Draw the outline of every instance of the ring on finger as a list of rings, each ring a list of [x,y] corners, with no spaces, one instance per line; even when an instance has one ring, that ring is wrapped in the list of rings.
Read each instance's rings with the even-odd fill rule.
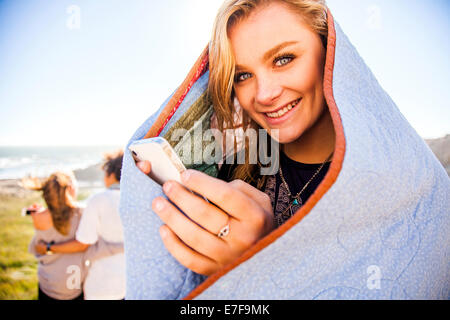
[[[230,232],[230,217],[228,216],[227,224],[222,228],[221,229],[217,235],[218,238],[222,239],[228,236]]]

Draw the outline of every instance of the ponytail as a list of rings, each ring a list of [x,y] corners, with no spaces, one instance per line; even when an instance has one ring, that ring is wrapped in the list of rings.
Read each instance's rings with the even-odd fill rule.
[[[52,218],[53,224],[56,230],[63,235],[68,235],[70,228],[70,223],[75,207],[68,195],[68,188],[74,185],[72,176],[68,174],[58,172],[53,174],[48,178],[44,180],[37,178],[31,178],[31,177],[22,179],[22,186],[28,190],[43,191],[43,197],[46,203]]]

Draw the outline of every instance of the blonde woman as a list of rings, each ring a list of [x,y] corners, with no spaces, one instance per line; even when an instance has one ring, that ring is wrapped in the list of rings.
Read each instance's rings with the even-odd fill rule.
[[[184,184],[214,202],[218,207],[209,204],[194,196],[180,185],[172,182],[166,183],[163,189],[172,204],[163,197],[156,198],[153,203],[153,209],[166,224],[160,231],[167,249],[182,264],[199,274],[211,275],[238,257],[252,245],[290,218],[310,197],[327,173],[335,146],[335,134],[331,117],[323,92],[323,71],[325,62],[327,29],[325,5],[322,1],[226,1],[218,16],[214,30],[209,61],[210,65],[209,92],[213,101],[220,129],[238,127],[264,129],[270,134],[276,131],[281,149],[281,170],[274,176],[260,176],[258,164],[246,164],[234,166],[223,166],[221,175],[228,183],[191,171],[184,175]],[[244,123],[236,123],[235,97],[244,112]],[[225,240],[216,236],[225,224],[233,231]],[[144,162],[137,164],[145,174],[150,174],[152,164]],[[181,211],[187,214],[189,218],[185,217]]]
[[[184,160],[190,169],[182,175],[182,185],[173,181],[166,182],[162,189],[147,176],[151,171],[151,163],[140,162],[136,165],[130,152],[124,156],[121,208],[127,244],[127,294],[130,299],[152,298],[249,299],[367,299],[448,298],[448,267],[450,221],[448,213],[450,184],[445,171],[380,86],[337,24],[322,0],[226,0],[219,11],[214,27],[212,41],[178,90],[136,133],[130,142],[156,136],[165,137],[184,157],[186,151],[205,152],[210,148],[206,140],[197,141],[195,134],[214,127],[214,119],[222,134],[228,128],[254,129],[261,137],[267,132],[279,145],[279,166],[275,172],[263,175],[264,162],[251,163],[252,140],[234,154],[235,159],[243,149],[246,161],[229,166],[211,162],[194,163]],[[257,151],[264,150],[264,140],[257,140]],[[210,200],[211,204],[189,191],[185,187]]]
[[[120,181],[123,152],[118,152],[105,155],[105,160],[103,165],[105,190],[97,193],[88,199],[85,207],[75,235],[75,239],[65,242],[57,242],[49,246],[52,252],[61,254],[68,253],[72,253],[95,245],[103,239],[111,243],[123,243],[123,232],[118,210],[120,195]],[[124,298],[125,294],[125,258],[123,253],[119,251],[119,254],[103,257],[92,262],[90,266],[89,272],[85,280],[83,288],[85,300],[120,300]],[[36,248],[40,250],[45,250],[44,245]]]
[[[48,209],[32,208],[32,218],[36,232],[29,246],[29,251],[35,255],[38,261],[38,277],[39,285],[38,300],[83,300],[82,286],[90,265],[91,261],[123,251],[123,244],[106,243],[102,239],[94,246],[80,246],[72,248],[71,254],[58,254],[51,251],[51,244],[62,242],[74,239],[82,214],[82,209],[76,205],[77,186],[73,174],[60,172],[56,172],[43,181],[39,179],[23,179],[23,185],[29,189],[41,191]]]

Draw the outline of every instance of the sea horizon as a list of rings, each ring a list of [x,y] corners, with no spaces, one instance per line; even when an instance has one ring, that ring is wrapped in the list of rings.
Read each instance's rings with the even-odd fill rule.
[[[0,146],[0,180],[7,180],[20,179],[27,176],[44,177],[56,171],[69,171],[82,170],[97,165],[102,162],[105,154],[123,149],[123,146],[111,145],[91,145],[83,146]]]

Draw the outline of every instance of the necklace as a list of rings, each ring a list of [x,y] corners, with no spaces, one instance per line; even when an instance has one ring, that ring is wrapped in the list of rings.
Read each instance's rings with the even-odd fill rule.
[[[279,170],[281,179],[283,184],[287,190],[290,201],[290,205],[283,211],[282,215],[283,215],[295,205],[302,205],[303,203],[301,197],[300,197],[309,185],[314,179],[321,171],[325,165],[326,163],[330,161],[334,153],[334,151],[322,164],[312,177],[304,186],[301,191],[294,196],[291,193],[288,185],[284,177],[281,165],[280,166]]]

